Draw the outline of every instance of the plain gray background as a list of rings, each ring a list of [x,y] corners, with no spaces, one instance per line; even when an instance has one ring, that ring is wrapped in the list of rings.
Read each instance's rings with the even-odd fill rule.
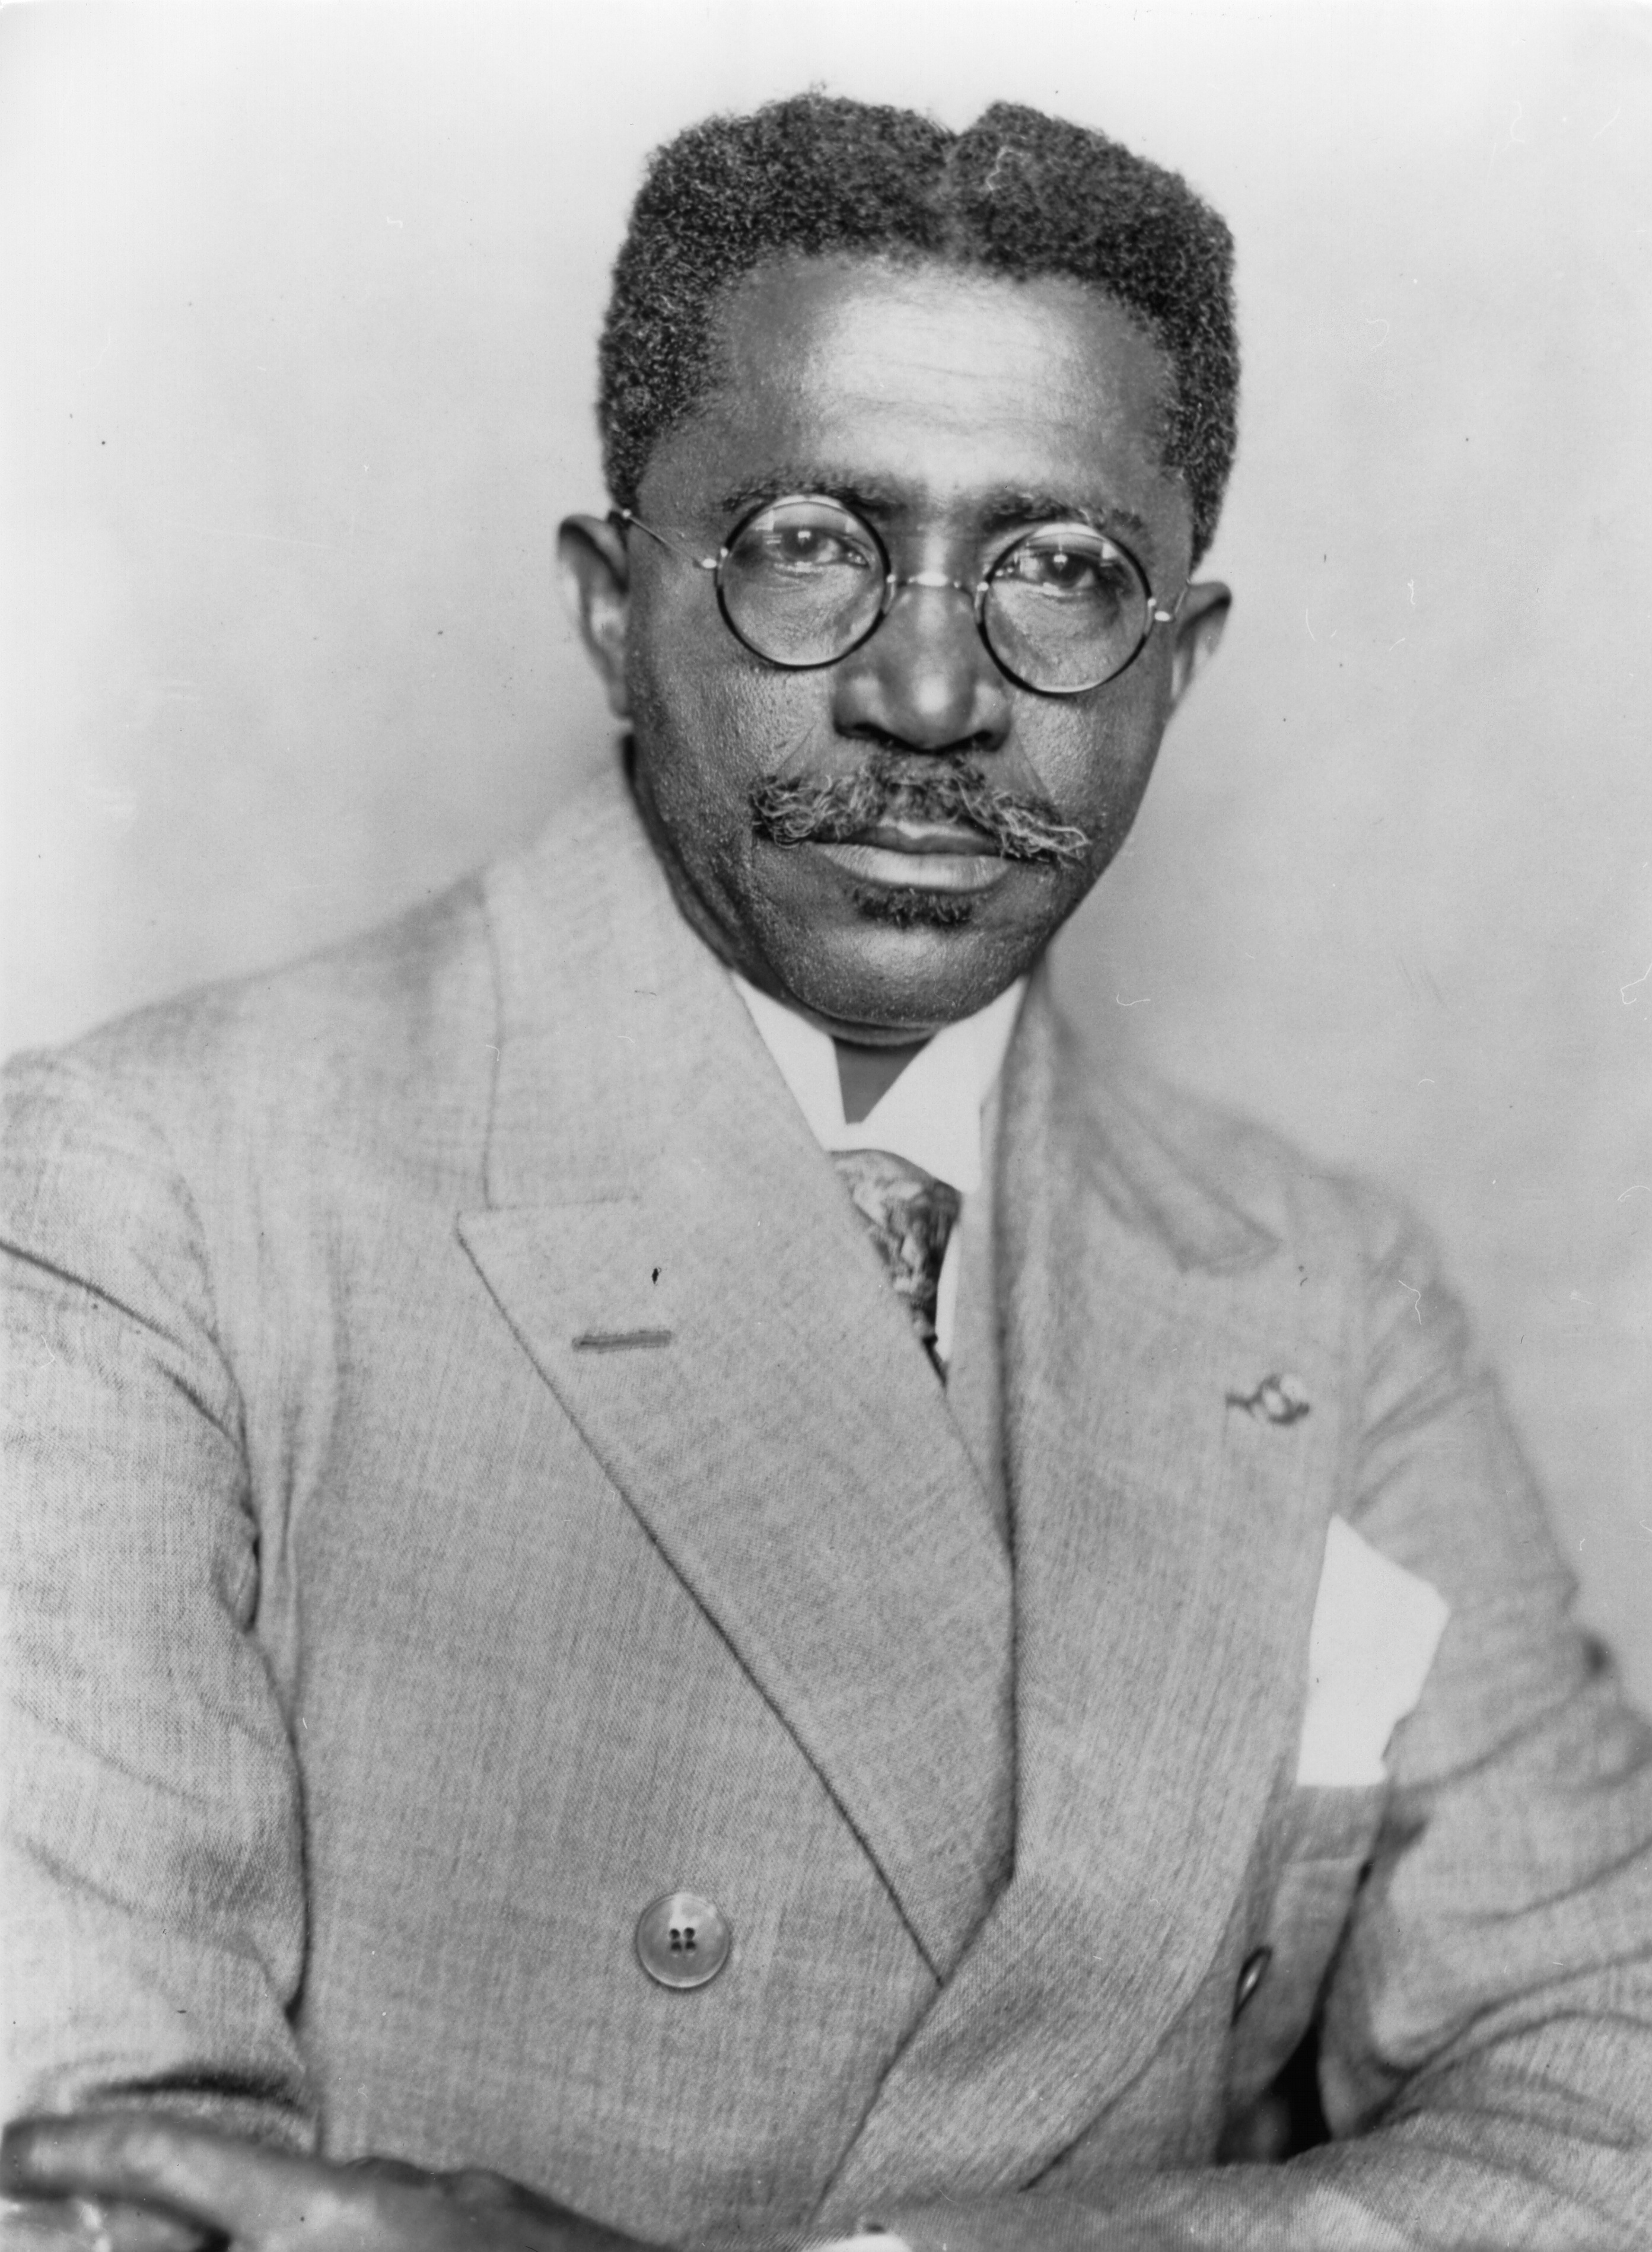
[[[605,275],[647,148],[694,117],[812,84],[967,118],[1000,94],[1095,122],[1186,173],[1236,228],[1247,365],[1242,455],[1211,568],[1237,590],[1229,643],[1175,726],[1133,843],[1062,945],[1065,989],[1089,1021],[1173,1071],[1410,1190],[1446,1245],[1544,1478],[1588,1607],[1652,1704],[1652,17],[1638,9],[1111,6],[1103,0],[579,6],[10,8],[0,20],[0,249],[3,255],[7,986],[0,1045],[55,1040],[189,982],[266,964],[378,920],[535,826],[610,737],[554,594],[550,556],[559,514],[602,504],[589,401]]]

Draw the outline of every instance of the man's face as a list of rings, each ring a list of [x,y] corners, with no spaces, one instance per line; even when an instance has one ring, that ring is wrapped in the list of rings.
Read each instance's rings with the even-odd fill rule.
[[[582,584],[588,637],[634,734],[638,796],[680,901],[702,934],[743,973],[853,1038],[908,1039],[979,1009],[1029,967],[1119,849],[1141,799],[1175,692],[1220,626],[1225,590],[1198,588],[1175,628],[1158,626],[1129,669],[1097,688],[1058,698],[1016,685],[982,644],[968,595],[948,586],[905,586],[868,641],[820,670],[784,671],[751,652],[722,623],[711,575],[633,529],[624,542],[589,523],[565,549]],[[1144,567],[1159,608],[1173,608],[1188,578],[1191,518],[1185,489],[1158,457],[1168,376],[1159,351],[1111,299],[1058,277],[1022,283],[937,267],[795,260],[755,275],[732,295],[720,319],[721,377],[712,395],[650,460],[637,512],[694,556],[714,556],[738,518],[759,501],[802,491],[835,496],[875,525],[899,575],[932,575],[972,588],[1006,546],[1042,523],[1084,518],[1116,535]],[[782,843],[763,833],[763,784],[801,784],[801,796],[874,768],[896,784],[951,772],[1030,804],[1070,831],[1067,857],[1010,858],[965,819],[896,810],[854,838]]]

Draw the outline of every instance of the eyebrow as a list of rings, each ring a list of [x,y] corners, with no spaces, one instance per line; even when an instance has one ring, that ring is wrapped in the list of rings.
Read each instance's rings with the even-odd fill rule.
[[[915,498],[912,490],[888,480],[819,464],[793,462],[742,483],[722,496],[717,506],[725,518],[736,518],[763,504],[790,494],[818,494],[838,500],[875,523],[911,513]],[[1024,524],[1080,521],[1105,532],[1126,532],[1144,541],[1150,536],[1147,525],[1135,511],[1119,504],[1081,501],[1070,493],[1012,486],[996,486],[979,497],[979,526],[988,537]]]

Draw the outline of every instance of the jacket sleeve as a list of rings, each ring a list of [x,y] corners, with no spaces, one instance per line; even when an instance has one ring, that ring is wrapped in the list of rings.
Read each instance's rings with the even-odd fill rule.
[[[1329,1975],[1319,2016],[1321,2094],[1333,2141],[1288,2162],[1116,2179],[1097,2193],[1032,2190],[1000,2201],[880,2215],[919,2252],[1034,2252],[1034,2248],[1209,2247],[1211,2252],[1378,2252],[1378,2248],[1595,2252],[1652,2244],[1652,1733],[1621,1700],[1607,1662],[1571,1617],[1572,1587],[1489,1380],[1470,1359],[1459,1310],[1436,1282],[1428,1247],[1372,1206],[1364,1341],[1364,1407],[1350,1514],[1363,1537],[1444,1594],[1452,1611],[1419,1705],[1392,1741],[1386,1818]]]
[[[254,1632],[259,1552],[244,1461],[237,1388],[219,1343],[206,1250],[193,1201],[157,1126],[103,1085],[93,1062],[24,1058],[9,1068],[0,1240],[8,1401],[4,1574],[10,1608],[3,1731],[10,1768],[0,1880],[8,2025],[3,2115],[141,2099],[290,2144],[310,2139],[301,2063],[286,2016],[300,1977],[304,1931],[296,1761]]]

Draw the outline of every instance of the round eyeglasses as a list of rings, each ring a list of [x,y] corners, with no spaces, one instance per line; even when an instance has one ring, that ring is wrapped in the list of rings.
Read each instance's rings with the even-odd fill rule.
[[[972,586],[935,573],[896,574],[878,532],[853,510],[826,496],[796,493],[761,504],[736,523],[715,556],[701,556],[625,509],[613,514],[714,578],[720,609],[729,631],[754,654],[779,667],[805,671],[834,664],[871,637],[904,587],[952,590],[969,597],[980,638],[1000,668],[1015,683],[1042,695],[1084,694],[1117,678],[1137,657],[1156,624],[1173,622],[1180,607],[1160,608],[1142,567],[1125,546],[1092,525],[1077,521],[1044,524],[1009,543]]]

